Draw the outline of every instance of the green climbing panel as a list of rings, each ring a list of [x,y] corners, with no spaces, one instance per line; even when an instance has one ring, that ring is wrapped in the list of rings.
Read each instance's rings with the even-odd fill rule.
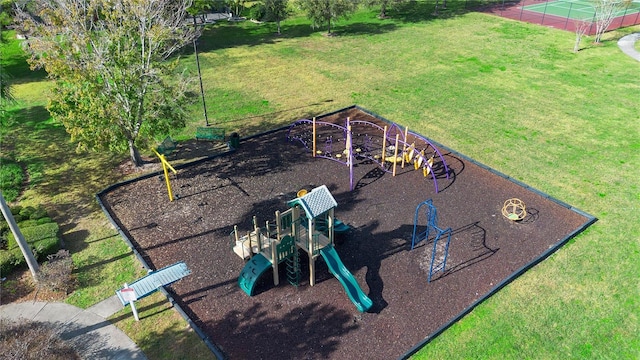
[[[255,285],[258,278],[267,270],[271,268],[271,262],[265,257],[261,254],[256,254],[246,263],[238,279],[238,283],[241,289],[250,296],[252,296],[254,291]]]

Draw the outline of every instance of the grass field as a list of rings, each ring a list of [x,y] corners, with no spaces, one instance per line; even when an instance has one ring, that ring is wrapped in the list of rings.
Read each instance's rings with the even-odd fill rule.
[[[604,44],[572,53],[575,34],[476,13],[455,12],[455,1],[441,18],[434,19],[429,3],[418,2],[387,20],[376,20],[377,11],[361,11],[334,28],[338,36],[328,37],[310,28],[308,21],[298,16],[283,22],[283,36],[276,36],[274,24],[222,23],[207,29],[198,46],[210,122],[245,135],[355,103],[410,128],[599,218],[598,222],[566,246],[468,314],[415,355],[416,359],[639,358],[640,268],[640,186],[640,123],[638,62],[625,56],[616,46],[617,38],[640,28],[619,30],[606,35]],[[49,119],[44,108],[49,84],[41,73],[28,72],[18,59],[14,64],[15,92],[20,102],[14,110],[17,120],[2,140],[0,155],[28,164],[40,164],[40,181],[25,192],[24,203],[45,203],[63,225],[65,243],[72,249],[82,285],[67,301],[85,307],[111,295],[114,288],[142,271],[98,209],[93,194],[119,178],[113,170],[127,155],[76,154],[63,129]],[[174,311],[165,311],[162,299],[148,299],[149,319],[137,325],[124,315],[114,319],[151,358],[195,358],[205,356]],[[171,135],[179,139],[193,138],[195,127],[204,124],[201,103],[192,104],[193,122]],[[182,61],[195,74],[194,54],[187,50]]]

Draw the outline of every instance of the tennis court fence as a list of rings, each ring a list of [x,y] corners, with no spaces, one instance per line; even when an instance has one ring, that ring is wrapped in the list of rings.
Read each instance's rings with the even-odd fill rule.
[[[596,33],[596,18],[595,9],[589,0],[529,0],[513,1],[501,0],[501,3],[494,3],[487,11],[499,16],[560,29],[569,31],[573,31],[583,22],[591,23],[587,32],[588,36]],[[619,28],[640,24],[640,2],[634,2],[628,7],[622,8],[617,12],[615,17],[606,31],[610,31]]]

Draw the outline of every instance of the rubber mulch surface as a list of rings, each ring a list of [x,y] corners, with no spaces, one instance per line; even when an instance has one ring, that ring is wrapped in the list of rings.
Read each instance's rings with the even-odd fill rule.
[[[170,286],[170,291],[179,305],[226,357],[234,359],[388,359],[401,357],[426,338],[560,246],[569,238],[592,222],[592,218],[484,168],[449,150],[440,148],[449,169],[449,178],[439,160],[433,164],[440,192],[436,193],[433,180],[408,166],[393,177],[371,162],[359,161],[354,168],[354,190],[350,191],[349,168],[337,162],[313,157],[300,144],[287,141],[286,129],[242,140],[237,151],[179,169],[170,182],[178,199],[169,203],[165,182],[159,174],[116,186],[100,194],[104,207],[131,241],[150,267],[157,269],[183,260],[193,273]],[[260,278],[255,295],[250,297],[238,287],[238,276],[246,263],[231,250],[230,234],[236,224],[242,234],[253,229],[252,217],[256,216],[260,226],[275,219],[274,211],[288,209],[286,204],[301,189],[309,189],[325,184],[338,202],[336,217],[352,227],[351,231],[336,238],[336,252],[373,303],[371,310],[361,314],[349,299],[339,281],[331,275],[321,256],[316,259],[316,285],[309,286],[308,256],[301,256],[302,280],[297,288],[289,284],[282,265],[279,286],[273,286],[273,274],[269,270]],[[434,273],[431,283],[427,282],[433,237],[411,250],[416,206],[430,198],[437,208],[440,227],[451,227],[453,232],[445,271]],[[385,122],[359,108],[352,107],[321,119],[342,124],[346,118],[371,121],[384,126]],[[509,198],[519,198],[525,203],[528,216],[516,222],[506,219],[501,212],[503,203]],[[426,214],[419,215],[420,230],[426,223]]]

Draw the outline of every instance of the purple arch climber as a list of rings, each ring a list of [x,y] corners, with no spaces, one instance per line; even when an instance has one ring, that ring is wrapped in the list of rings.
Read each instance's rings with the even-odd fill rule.
[[[448,180],[449,172],[446,162],[439,149],[432,144],[429,140],[419,134],[408,131],[405,139],[405,130],[397,124],[391,122],[385,133],[384,128],[372,122],[361,120],[347,120],[345,126],[323,121],[315,121],[316,127],[316,136],[321,143],[317,148],[315,156],[335,161],[350,166],[350,180],[351,190],[353,190],[353,172],[352,168],[354,153],[354,146],[357,151],[357,155],[368,159],[376,163],[386,172],[391,172],[376,154],[382,154],[382,143],[388,141],[387,149],[391,144],[395,145],[395,136],[399,135],[398,144],[406,149],[413,145],[417,149],[424,150],[425,154],[419,152],[415,155],[421,158],[420,163],[428,167],[433,181],[436,194],[439,190],[436,175],[431,164],[429,164],[427,154],[431,153],[439,158]],[[287,140],[292,141],[298,141],[309,151],[313,152],[313,130],[308,128],[313,126],[313,120],[302,119],[293,123],[287,132]],[[349,134],[347,129],[350,124],[352,132]],[[375,131],[369,131],[372,127]],[[416,144],[419,140],[420,144]]]

